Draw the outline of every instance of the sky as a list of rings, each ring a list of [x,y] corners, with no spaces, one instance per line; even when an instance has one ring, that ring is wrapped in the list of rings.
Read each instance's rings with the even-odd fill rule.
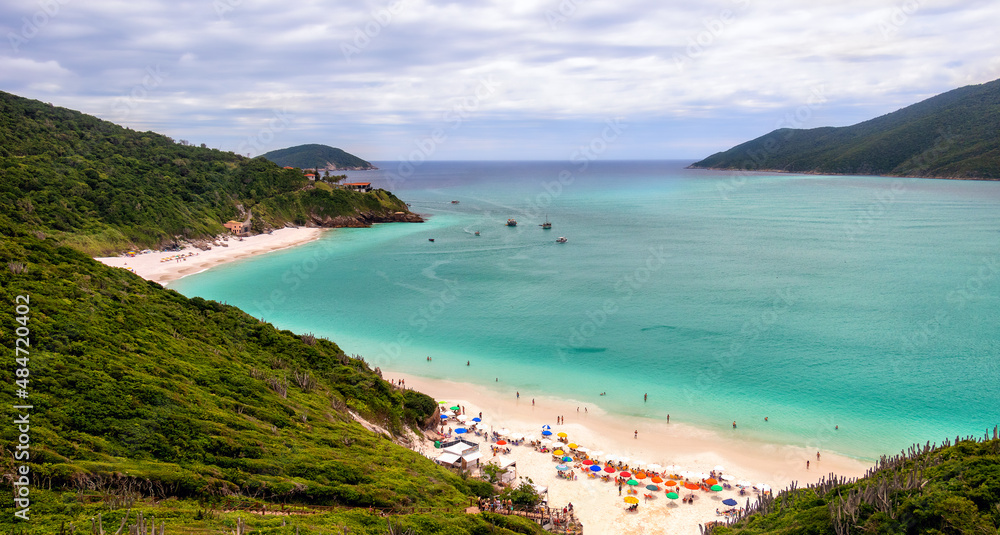
[[[1000,14],[997,0],[701,0],[520,0],[451,2],[431,0],[359,1],[171,0],[0,0],[0,90],[89,113],[137,130],[150,130],[193,143],[251,155],[305,143],[322,143],[341,148],[368,160],[567,160],[582,151],[593,159],[699,159],[780,127],[846,126],[887,113],[953,88],[1000,79],[1000,43],[994,37]]]

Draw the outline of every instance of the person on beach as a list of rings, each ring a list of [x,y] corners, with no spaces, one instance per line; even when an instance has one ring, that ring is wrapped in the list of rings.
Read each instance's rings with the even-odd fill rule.
[[[808,470],[810,466],[810,462],[808,459],[807,461],[807,470]]]
[[[638,432],[636,429],[634,432],[634,438],[637,439],[637,436]]]
[[[533,397],[532,402],[533,407],[535,404],[535,400]]]
[[[765,416],[764,421],[766,422],[768,421],[768,417]]]
[[[737,425],[735,421],[732,424],[733,429],[736,429],[737,427]]]
[[[517,399],[519,399],[519,390],[516,394]]]
[[[648,393],[644,393],[644,402],[648,401]]]
[[[670,420],[670,415],[668,414],[667,413],[666,420],[668,424]]]
[[[467,361],[467,366],[470,366],[470,361]]]
[[[820,462],[820,452],[817,452],[816,457],[818,462],[819,460]]]

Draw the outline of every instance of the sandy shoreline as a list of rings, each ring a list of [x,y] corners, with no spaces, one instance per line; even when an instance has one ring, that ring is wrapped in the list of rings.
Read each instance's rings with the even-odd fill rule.
[[[133,256],[101,257],[95,259],[107,265],[129,269],[141,277],[165,285],[169,282],[210,268],[225,263],[249,256],[275,251],[317,239],[325,229],[298,227],[278,229],[270,233],[241,238],[234,236],[224,236],[216,240],[220,245],[205,251],[191,245],[179,251],[159,251]]]
[[[482,412],[484,421],[495,431],[503,428],[540,438],[541,426],[547,424],[556,432],[566,432],[570,441],[597,451],[663,465],[677,465],[683,470],[708,473],[720,464],[725,473],[741,480],[770,485],[776,492],[794,481],[804,484],[830,474],[851,477],[863,475],[870,463],[823,451],[818,462],[815,452],[800,447],[769,444],[740,437],[737,430],[731,435],[709,431],[682,424],[635,418],[623,419],[588,407],[577,412],[577,404],[551,398],[514,397],[500,394],[477,385],[425,378],[382,370],[386,380],[404,379],[407,387],[424,392],[436,399],[462,405],[470,418]],[[551,455],[537,452],[527,445],[510,446],[510,457],[517,460],[518,474],[549,488],[550,504],[560,507],[571,501],[587,533],[699,533],[698,524],[723,519],[715,514],[716,509],[726,509],[721,500],[733,497],[743,506],[749,496],[739,496],[736,489],[716,493],[693,492],[698,497],[693,505],[666,499],[664,491],[651,492],[639,485],[639,512],[627,513],[616,484],[586,478],[579,470],[576,482],[558,478]],[[481,437],[470,437],[481,442],[484,463],[492,459],[492,453]],[[424,444],[423,453],[433,457],[440,452]],[[556,416],[564,416],[565,424],[556,425]],[[645,493],[654,494],[653,500],[642,499]],[[449,426],[454,427],[456,422],[449,420]]]

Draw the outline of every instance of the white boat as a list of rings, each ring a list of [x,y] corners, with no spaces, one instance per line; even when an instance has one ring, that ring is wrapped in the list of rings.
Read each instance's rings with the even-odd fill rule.
[[[569,240],[565,237],[559,237],[556,241],[556,243],[565,243]]]

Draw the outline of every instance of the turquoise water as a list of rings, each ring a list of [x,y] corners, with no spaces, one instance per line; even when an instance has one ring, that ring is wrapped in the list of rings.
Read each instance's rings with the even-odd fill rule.
[[[378,225],[370,229],[339,229],[310,244],[226,265],[170,284],[180,292],[225,301],[287,329],[326,336],[380,368],[477,383],[524,395],[566,397],[619,414],[645,416],[727,431],[736,420],[740,432],[773,442],[807,445],[869,459],[914,443],[982,432],[1000,422],[1000,182],[988,182],[758,174],[750,177],[683,169],[684,162],[592,162],[587,168],[563,162],[426,162],[403,181],[381,171],[351,174],[391,189],[429,219],[425,224]],[[509,216],[519,220],[516,228],[504,226]],[[548,217],[552,230],[537,226]]]

